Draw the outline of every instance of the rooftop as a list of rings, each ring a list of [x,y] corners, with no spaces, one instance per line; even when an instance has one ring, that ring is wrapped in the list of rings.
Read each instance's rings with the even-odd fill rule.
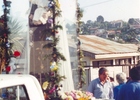
[[[80,35],[79,38],[81,42],[81,44],[80,48],[87,53],[85,54],[92,57],[94,57],[94,59],[110,58],[115,57],[115,58],[120,57],[126,57],[139,56],[140,54],[138,51],[138,46],[134,44],[123,44],[115,42],[110,40],[104,39],[100,37],[93,35]],[[75,47],[75,43],[74,45],[75,42],[71,40],[71,42],[69,39],[69,45],[73,47]]]
[[[128,53],[137,52],[138,48],[138,46],[134,44],[123,44],[112,41],[98,37],[99,36],[89,35],[80,35],[79,37],[82,43],[81,45],[81,49],[87,51],[92,52],[90,53],[101,54],[105,53],[109,54],[113,53],[111,54],[118,53]]]

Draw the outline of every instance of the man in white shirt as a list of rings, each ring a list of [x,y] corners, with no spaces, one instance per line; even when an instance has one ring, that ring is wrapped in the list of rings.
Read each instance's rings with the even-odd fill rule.
[[[107,80],[109,76],[108,74],[108,70],[105,68],[100,68],[98,74],[99,72],[99,78],[97,78],[90,82],[87,92],[88,91],[94,94],[92,95],[97,99],[113,99],[113,88],[109,80],[108,82]]]

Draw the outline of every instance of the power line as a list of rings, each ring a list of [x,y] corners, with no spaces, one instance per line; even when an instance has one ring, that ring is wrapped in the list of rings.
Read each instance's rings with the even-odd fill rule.
[[[106,1],[105,1],[93,4],[86,6],[80,8],[86,8],[92,6],[101,4],[106,3],[114,0],[108,0]]]

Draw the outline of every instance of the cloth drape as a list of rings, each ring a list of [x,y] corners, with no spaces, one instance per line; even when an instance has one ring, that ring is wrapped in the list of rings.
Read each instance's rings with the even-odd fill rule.
[[[61,61],[61,65],[59,71],[60,75],[64,76],[63,75],[67,78],[65,79],[63,79],[65,80],[60,83],[63,85],[63,90],[61,91],[69,91],[74,90],[74,86],[72,76],[72,71],[70,61],[70,56],[69,52],[68,43],[66,32],[64,24],[63,25],[63,30],[60,30],[59,32],[59,36],[60,38],[58,46],[61,48],[59,49],[61,53],[65,56],[66,60],[67,61]]]
[[[59,72],[60,74],[65,76],[66,78],[65,80],[60,83],[63,85],[62,91],[70,91],[74,90],[74,84],[72,76],[72,71],[70,58],[70,54],[69,50],[68,41],[66,30],[66,19],[70,19],[65,17],[67,17],[67,16],[66,13],[64,13],[65,12],[70,12],[70,13],[67,13],[67,14],[71,14],[69,15],[74,17],[75,15],[76,9],[75,5],[74,8],[75,6],[75,11],[72,11],[75,13],[72,13],[68,10],[72,10],[68,8],[68,9],[65,8],[66,4],[70,4],[65,2],[67,1],[65,0],[59,0],[60,6],[60,7],[62,11],[61,13],[62,17],[57,20],[59,20],[61,25],[63,26],[63,30],[59,30],[59,34],[58,34],[60,38],[58,46],[60,47],[60,52],[65,56],[66,60],[67,61],[63,61],[62,60],[61,65]],[[71,2],[71,0],[70,0],[66,2]],[[76,1],[73,2],[76,3]],[[72,4],[74,5],[76,4]],[[68,5],[67,7],[69,7]]]

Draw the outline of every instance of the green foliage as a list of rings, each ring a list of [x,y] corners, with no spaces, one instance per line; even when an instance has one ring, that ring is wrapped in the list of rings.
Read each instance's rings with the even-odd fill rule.
[[[80,9],[79,5],[77,8],[77,19],[81,19],[83,16],[83,11],[84,10]]]
[[[47,81],[49,85],[48,86],[46,90],[44,90],[48,96],[49,98],[49,100],[61,100],[61,99],[57,94],[57,88],[60,84],[60,82],[64,80],[66,77],[62,75],[59,74],[58,71],[61,65],[59,61],[62,60],[62,61],[66,61],[66,60],[65,56],[61,53],[60,52],[58,47],[57,46],[59,42],[60,37],[55,35],[58,34],[59,34],[59,30],[62,30],[63,28],[59,23],[59,22],[56,18],[61,16],[61,11],[59,5],[60,7],[59,1],[57,0],[50,0],[50,3],[52,3],[52,7],[50,7],[50,11],[54,13],[53,14],[51,19],[53,20],[52,23],[49,23],[47,29],[46,29],[42,31],[44,36],[48,36],[52,38],[51,39],[48,43],[43,46],[44,49],[51,49],[51,50],[50,54],[44,55],[44,59],[47,59],[47,57],[50,61],[50,66],[47,66],[51,68],[50,69],[48,73],[46,75],[46,83]]]
[[[54,72],[50,72],[46,74],[46,80],[50,83],[52,83],[58,85],[59,85],[59,83],[65,79],[67,78],[64,76],[60,76],[55,70]],[[51,85],[53,84],[49,84]]]
[[[61,30],[64,28],[60,25],[55,25],[54,28],[56,30],[60,29]]]
[[[78,42],[77,46],[78,45],[77,55],[78,53],[78,71],[79,79],[78,88],[80,89],[84,86],[86,82],[85,81],[85,73],[84,66],[82,62],[84,56],[82,50],[80,50],[80,44],[81,46],[80,40],[79,38]],[[77,35],[78,37],[81,32],[81,26],[80,28],[81,24],[81,19],[83,16],[83,9],[82,11],[78,5],[77,8]],[[90,21],[89,22],[90,24]]]
[[[47,44],[46,44],[42,47],[45,48],[49,48],[54,47],[54,43],[49,43]]]
[[[105,21],[104,20],[103,16],[99,15],[97,18],[97,22],[101,23]]]
[[[8,65],[9,64],[12,53],[11,48],[12,44],[11,46],[12,42],[11,44],[8,40],[9,33],[10,35],[11,33],[9,29],[7,24],[9,19],[10,18],[6,15],[8,15],[10,11],[11,10],[6,8],[10,7],[10,5],[11,1],[9,1],[3,0],[4,5],[5,7],[3,11],[4,13],[0,18],[0,70],[1,68],[0,72],[0,74],[2,70],[6,70],[5,69]]]

